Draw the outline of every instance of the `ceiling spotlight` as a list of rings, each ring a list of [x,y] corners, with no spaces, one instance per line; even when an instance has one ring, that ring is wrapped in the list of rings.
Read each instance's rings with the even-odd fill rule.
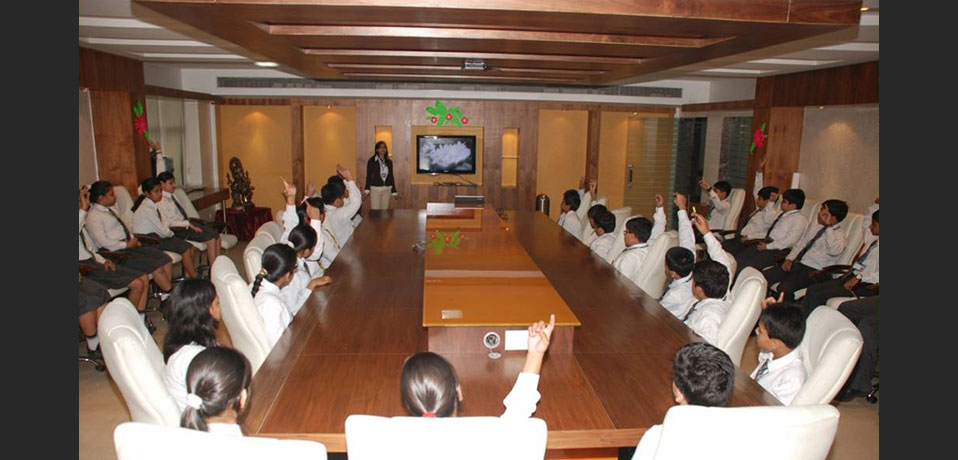
[[[824,110],[824,106],[819,106],[818,109],[822,110],[823,108]]]
[[[868,7],[864,7],[864,6],[860,8],[861,12],[865,12],[870,10],[870,8]]]
[[[260,67],[278,67],[279,65],[278,63],[269,61],[258,61],[254,64]]]

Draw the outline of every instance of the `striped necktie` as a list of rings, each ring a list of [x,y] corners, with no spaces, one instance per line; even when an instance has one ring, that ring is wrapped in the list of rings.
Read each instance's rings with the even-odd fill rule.
[[[816,234],[800,252],[796,258],[794,262],[800,262],[802,258],[810,249],[814,244],[824,233],[830,226],[823,226]]]
[[[757,373],[756,374],[755,381],[757,382],[768,373],[768,368],[770,360],[771,359],[765,359],[759,368]]]
[[[785,214],[784,212],[779,214],[773,222],[766,234],[765,239],[769,239],[772,232],[776,225],[784,215]]]
[[[130,239],[130,233],[129,231],[123,222],[114,212],[111,208],[106,208],[110,215],[114,217],[121,226],[124,232],[125,236],[124,241],[129,241]]]
[[[877,238],[875,241],[871,243],[864,253],[857,259],[855,263],[858,264],[864,265],[863,263],[866,259],[869,254],[872,250],[876,245],[877,245],[878,241]]]
[[[685,322],[689,319],[696,309],[697,307],[704,299],[703,299],[694,303],[687,314],[683,317],[682,321]]]
[[[187,219],[188,217],[184,209],[176,199],[174,196],[171,196],[172,201],[175,205],[181,215],[184,219]]]

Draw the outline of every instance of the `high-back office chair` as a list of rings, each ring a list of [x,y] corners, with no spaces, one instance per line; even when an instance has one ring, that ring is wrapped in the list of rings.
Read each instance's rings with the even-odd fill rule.
[[[830,308],[815,308],[806,320],[806,331],[800,346],[803,364],[807,373],[805,382],[793,400],[791,405],[827,404],[836,396],[855,367],[863,344],[862,336],[856,326],[837,310]]]
[[[864,217],[862,214],[848,213],[841,224],[841,230],[844,231],[846,243],[845,248],[836,261],[836,264],[828,267],[824,267],[821,271],[831,274],[833,278],[844,275],[850,268],[854,258],[861,248],[864,235],[862,229],[862,225]],[[806,289],[795,290],[794,296],[797,300],[805,295]],[[773,288],[777,287],[778,283],[776,283]]]
[[[660,460],[708,458],[745,460],[765,460],[772,458],[783,460],[824,460],[828,454],[837,430],[840,413],[835,407],[828,405],[790,406],[716,407],[677,405],[670,408],[666,414],[663,424],[649,429],[640,440],[632,460]]]
[[[127,227],[130,232],[133,233],[133,213],[132,208],[134,201],[125,187],[121,185],[114,185],[113,188],[116,198],[116,202],[113,207],[114,211]],[[173,266],[182,261],[182,256],[176,252],[163,251],[171,258]]]
[[[221,255],[214,261],[211,272],[211,278],[220,301],[222,317],[235,348],[241,352],[249,359],[253,376],[257,371],[269,353],[270,347],[266,338],[265,326],[263,320],[255,306],[248,284],[240,277],[233,262],[226,255]]]
[[[350,415],[345,422],[346,443],[350,460],[368,460],[388,458],[445,459],[453,458],[476,459],[495,459],[540,460],[544,458],[547,436],[547,427],[544,421],[537,418],[515,419],[492,417],[459,417],[437,418],[409,417],[384,417],[364,415]]]
[[[182,188],[175,188],[173,194],[184,209],[189,219],[200,219],[198,211],[196,209],[186,193]],[[238,241],[237,236],[221,232],[220,235],[221,248],[227,251],[236,245]]]
[[[266,232],[256,234],[244,250],[243,255],[244,268],[247,275],[247,281],[252,282],[260,271],[262,267],[262,256],[266,248],[275,243],[272,240],[272,236]]]
[[[133,305],[126,298],[119,298],[112,301],[105,309],[98,322],[98,331],[101,338],[101,349],[105,363],[111,376],[121,391],[133,421],[172,426],[179,426],[180,414],[173,398],[169,393],[162,378],[164,366],[163,357],[156,343]]]
[[[818,211],[819,211],[824,200],[807,198],[805,199],[803,207],[798,212],[805,217],[807,222],[811,222],[817,218]]]
[[[715,345],[727,353],[736,366],[740,365],[745,344],[758,319],[761,312],[761,303],[766,293],[767,283],[763,275],[757,270],[751,267],[746,267],[742,272],[740,277],[733,287],[731,303],[728,313],[719,328]]]
[[[281,242],[283,231],[281,224],[274,221],[270,221],[261,225],[257,230],[256,235],[263,233],[267,234],[272,240],[271,244]]]
[[[642,215],[623,216],[623,210],[631,211],[630,207],[616,209],[613,213],[616,217],[616,228],[614,232],[614,242],[607,255],[607,261],[611,264],[618,255],[625,249],[624,234],[625,223],[630,219],[634,217],[639,217]],[[620,216],[622,217],[620,222]]]
[[[730,192],[728,199],[730,204],[730,209],[725,221],[724,228],[715,230],[730,230],[735,231],[738,227],[738,222],[744,203],[746,194],[744,189],[738,188],[733,188]]]
[[[637,285],[650,296],[654,298],[658,298],[662,296],[665,289],[667,278],[664,268],[666,252],[671,248],[677,245],[677,231],[669,231],[663,233],[650,243],[649,253],[642,265],[639,269],[635,279]]]
[[[278,439],[261,437],[241,437],[210,433],[190,429],[133,422],[125,422],[117,426],[114,432],[114,442],[118,460],[166,460],[179,458],[196,459],[206,459],[221,458],[235,460],[254,460],[271,458],[297,460],[323,460],[327,458],[327,452],[324,445],[316,441]]]

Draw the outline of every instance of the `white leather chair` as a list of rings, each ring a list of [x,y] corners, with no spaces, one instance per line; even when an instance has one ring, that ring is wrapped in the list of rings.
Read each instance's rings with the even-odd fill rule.
[[[121,185],[114,185],[113,188],[116,198],[116,202],[113,207],[115,212],[127,227],[132,234],[133,228],[133,213],[132,208],[134,201],[126,188]],[[182,262],[182,256],[174,252],[164,251],[171,259],[173,265]]]
[[[817,219],[818,210],[819,211],[824,200],[818,199],[812,199],[806,197],[802,208],[799,213],[804,216],[807,222],[810,222]]]
[[[864,216],[861,214],[848,213],[842,223],[841,229],[844,230],[846,242],[845,248],[836,261],[835,265],[851,265],[855,256],[858,252],[862,245],[863,239],[863,232],[862,225]],[[806,289],[802,288],[793,294],[797,300],[805,295]],[[832,276],[839,276],[837,274]]]
[[[540,460],[544,458],[547,438],[547,427],[545,422],[539,418],[516,419],[506,419],[495,417],[461,417],[439,418],[405,417],[383,417],[364,415],[350,415],[345,422],[345,429],[347,449],[350,460],[367,460],[391,458],[406,459],[474,459],[478,460],[495,459]]]
[[[325,446],[318,442],[302,440],[284,440],[261,437],[241,437],[204,432],[185,428],[161,426],[134,422],[125,422],[117,426],[114,432],[114,442],[118,460],[212,459],[217,458],[236,460],[280,459],[301,460],[322,460],[328,458]]]
[[[173,398],[169,393],[162,378],[164,363],[162,355],[156,343],[133,305],[125,298],[117,298],[108,304],[98,322],[98,333],[101,339],[101,349],[104,361],[111,376],[121,391],[133,421],[163,425],[178,426],[180,421],[180,414]]]
[[[836,396],[856,365],[863,343],[862,336],[856,326],[837,310],[830,308],[815,308],[806,320],[806,331],[800,346],[803,364],[806,371],[806,381],[793,400],[791,405],[827,404]]]
[[[188,217],[198,219],[200,217],[192,202],[184,190],[180,188],[175,188],[173,194],[184,209]],[[221,247],[227,251],[236,245],[238,241],[237,236],[225,233],[221,233],[220,236]],[[205,249],[205,244],[203,244],[203,249]]]
[[[662,296],[665,289],[667,278],[664,267],[666,252],[671,248],[677,245],[677,231],[667,231],[651,242],[648,254],[642,265],[639,269],[635,279],[637,285],[650,296],[654,298],[658,298]]]
[[[685,405],[678,405],[670,408],[666,414],[663,424],[655,426],[648,430],[638,444],[633,460],[735,459],[740,460],[765,460],[772,458],[779,460],[824,460],[828,454],[837,430],[840,413],[835,407],[828,405],[794,406],[712,407]]]
[[[733,286],[731,294],[731,304],[727,315],[720,326],[714,345],[728,354],[736,366],[740,365],[745,344],[756,324],[761,311],[761,303],[766,292],[767,283],[762,273],[751,267],[746,267],[737,281]]]
[[[243,254],[243,260],[248,282],[252,282],[260,271],[262,267],[262,255],[266,248],[274,244],[270,235],[264,232],[256,235],[245,248]]]
[[[744,203],[746,194],[744,189],[738,188],[733,188],[730,192],[728,199],[730,204],[730,209],[728,214],[727,214],[723,228],[718,230],[737,230],[738,226],[738,222]]]
[[[254,237],[259,234],[263,233],[269,236],[272,240],[271,244],[280,242],[282,238],[283,233],[283,229],[281,224],[275,221],[271,221],[263,224],[258,228]]]
[[[615,217],[616,223],[614,232],[620,234],[626,220],[632,216],[632,210],[630,206],[626,206],[624,207],[618,208],[611,211]]]
[[[856,297],[852,297],[835,297],[827,300],[826,304],[827,306],[837,310],[842,303],[852,300],[856,300]]]
[[[211,271],[211,278],[220,301],[222,318],[227,327],[231,339],[235,348],[241,352],[249,359],[253,376],[269,354],[270,347],[266,338],[265,325],[254,303],[248,284],[240,276],[231,259],[224,255],[219,255],[214,262]]]
[[[616,257],[625,249],[624,234],[625,223],[633,217],[638,217],[642,215],[627,216],[622,214],[621,210],[628,210],[630,213],[632,208],[628,207],[618,209],[612,212],[616,217],[616,227],[614,233],[614,242],[607,255],[607,262],[612,263]]]

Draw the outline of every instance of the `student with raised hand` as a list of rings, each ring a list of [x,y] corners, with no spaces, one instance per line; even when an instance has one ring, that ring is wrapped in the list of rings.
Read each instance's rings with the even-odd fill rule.
[[[729,280],[728,268],[713,260],[704,260],[696,263],[693,268],[693,279],[692,290],[695,301],[681,319],[691,329],[710,343],[714,344],[717,339],[718,330],[728,313],[730,303],[724,299],[728,290]]]
[[[786,300],[793,300],[795,291],[807,287],[812,283],[811,278],[812,273],[825,267],[835,264],[845,248],[845,233],[841,226],[848,211],[848,205],[842,200],[829,199],[823,203],[817,215],[817,220],[808,226],[802,238],[792,249],[781,266],[776,266],[764,272],[769,286],[778,283],[777,292],[784,293]]]
[[[160,242],[152,246],[160,250],[181,254],[183,268],[186,278],[194,278],[198,277],[195,265],[193,246],[182,239],[176,237],[174,233],[163,221],[157,204],[163,199],[161,186],[157,178],[148,178],[141,183],[142,194],[135,201],[133,207],[133,231],[138,237],[156,239]]]
[[[621,253],[617,255],[613,262],[613,267],[634,283],[639,270],[647,257],[649,250],[649,244],[653,237],[653,223],[646,218],[641,217],[634,217],[626,221],[623,231],[623,236],[626,246]]]
[[[725,225],[725,221],[731,208],[731,204],[728,199],[731,189],[731,184],[726,181],[719,181],[710,186],[704,178],[699,181],[700,187],[709,194],[711,205],[712,207],[708,224],[711,228],[724,229]]]
[[[161,291],[168,292],[172,287],[172,260],[164,253],[156,249],[143,246],[110,207],[116,203],[116,198],[111,184],[106,181],[97,181],[90,186],[89,199],[92,204],[86,216],[85,227],[92,239],[88,243],[93,250],[108,258],[116,258],[114,263],[140,273],[152,273],[154,281]],[[146,319],[148,326],[152,326]]]
[[[615,243],[615,236],[614,232],[615,226],[615,215],[609,211],[602,205],[594,205],[589,212],[590,215],[589,220],[597,236],[590,244],[590,249],[597,255],[607,261],[611,261],[610,252]],[[592,210],[596,210],[595,214]]]
[[[221,347],[210,347],[197,354],[190,363],[186,376],[186,407],[181,416],[181,427],[201,431],[231,436],[244,436],[237,419],[244,413],[247,406],[252,370],[247,358],[235,349]]]
[[[746,220],[745,224],[738,233],[738,237],[721,241],[724,249],[734,255],[745,249],[747,241],[760,239],[764,238],[770,227],[780,212],[779,199],[779,188],[772,186],[763,186],[763,173],[759,169],[756,173],[754,189],[755,203],[756,207]],[[760,166],[762,170],[768,155],[762,157]]]
[[[583,187],[586,185],[585,178],[581,177],[579,182],[579,186],[577,193],[580,199],[580,205],[577,214],[580,218],[584,232],[583,233],[583,238],[588,231],[585,220],[587,216],[584,213],[591,209],[597,197],[597,183],[596,179],[591,179],[588,181],[587,188]]]
[[[209,347],[217,346],[216,336],[221,316],[219,300],[214,287],[210,280],[190,279],[181,282],[173,289],[167,314],[169,329],[163,344],[163,352],[165,364],[162,377],[167,388],[181,412],[186,408],[187,388],[186,378],[189,365],[198,354]]]
[[[337,174],[343,179],[344,189],[332,183],[328,183],[322,187],[321,193],[326,209],[326,218],[323,224],[328,227],[338,246],[343,247],[352,234],[354,229],[352,219],[362,205],[362,193],[356,185],[351,172],[337,163]]]
[[[558,225],[581,241],[582,235],[582,224],[577,212],[581,203],[578,193],[571,189],[564,192],[563,196],[563,200],[560,204],[560,208],[561,214],[557,221]]]
[[[400,379],[400,393],[405,408],[412,416],[425,417],[456,417],[463,397],[455,370],[449,362],[441,356],[432,352],[420,352],[408,358],[403,366]],[[526,418],[531,417],[541,396],[537,389],[544,355],[548,349],[555,324],[555,315],[551,315],[548,325],[542,321],[532,324],[528,329],[528,349],[524,366],[512,390],[502,402],[506,408],[501,418]]]
[[[133,270],[122,265],[118,265],[100,255],[94,247],[93,239],[87,232],[85,225],[86,218],[90,205],[90,196],[88,186],[83,186],[79,193],[79,260],[80,272],[85,273],[85,277],[102,285],[107,289],[117,289],[128,288],[127,297],[137,310],[141,313],[145,311],[149,292],[149,278],[144,272]],[[91,331],[87,338],[89,349],[94,350],[98,347],[98,338],[94,344],[96,324],[86,330]]]
[[[587,211],[585,221],[589,225],[583,225],[582,236],[581,241],[589,247],[599,236],[596,232],[597,226],[596,218],[605,213],[610,213],[606,206],[599,204],[590,206]],[[613,216],[613,232],[614,230],[614,214]],[[612,232],[604,232],[608,234]]]
[[[195,223],[190,220],[185,210],[173,194],[176,187],[176,180],[171,172],[165,171],[158,174],[156,178],[160,183],[162,190],[162,200],[156,204],[160,211],[161,218],[166,225],[170,227],[176,236],[185,240],[205,243],[209,261],[214,261],[219,254],[221,246],[220,236],[218,232],[200,223]]]
[[[321,198],[307,195],[299,205],[294,204],[297,190],[295,186],[282,179],[284,187],[284,194],[287,204],[282,216],[284,232],[279,242],[288,242],[290,234],[295,227],[302,225],[311,227],[316,233],[315,241],[312,250],[306,258],[305,262],[309,264],[309,271],[312,276],[322,276],[324,269],[320,262],[323,255],[327,239],[323,230],[323,222],[326,218],[325,206]],[[330,261],[324,266],[328,267]]]
[[[853,262],[850,271],[844,276],[831,280],[813,284],[808,287],[805,295],[802,300],[802,305],[806,315],[810,314],[813,309],[826,303],[829,298],[853,295],[858,298],[877,296],[879,292],[879,220],[878,199],[876,198],[875,204],[870,207],[863,220],[864,234],[862,249]]]
[[[287,304],[286,296],[282,294],[281,289],[292,281],[294,274],[298,269],[295,251],[287,243],[276,243],[266,248],[262,257],[262,269],[250,285],[251,293],[258,311],[264,322],[266,336],[270,349],[274,346],[292,320],[291,309]]]
[[[323,276],[318,264],[309,260],[315,250],[317,237],[315,229],[308,225],[299,225],[290,232],[288,243],[296,253],[298,268],[289,284],[280,289],[285,298],[285,306],[290,309],[289,313],[293,316],[299,311],[306,302],[313,291],[319,287],[331,284],[331,277]]]
[[[729,272],[729,281],[733,278],[731,268],[731,263],[732,257],[725,251],[715,235],[711,232],[708,224],[705,218],[699,214],[692,214],[693,222],[696,228],[703,236],[709,258],[723,265]]]
[[[788,189],[781,196],[781,212],[776,217],[765,234],[763,241],[748,247],[735,255],[737,263],[737,274],[741,272],[744,268],[750,266],[760,271],[766,268],[776,264],[776,258],[788,252],[801,238],[807,226],[807,220],[800,213],[805,201],[805,193],[800,189]]]
[[[760,350],[758,357],[758,365],[750,376],[784,405],[791,405],[792,401],[805,382],[806,374],[799,347],[805,332],[805,317],[799,305],[785,301],[780,297],[779,299],[767,298],[762,302],[762,311],[755,331],[757,344]]]

